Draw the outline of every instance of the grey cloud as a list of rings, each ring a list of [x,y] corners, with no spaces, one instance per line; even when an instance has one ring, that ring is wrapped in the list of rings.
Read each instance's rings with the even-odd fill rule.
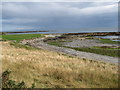
[[[84,3],[41,3],[30,3],[26,2],[28,3],[3,3],[3,27],[5,28],[9,27],[16,26],[15,28],[23,27],[43,27],[46,29],[52,29],[67,28],[71,28],[90,27],[112,27],[117,26],[117,4],[115,3],[94,3],[90,2]]]

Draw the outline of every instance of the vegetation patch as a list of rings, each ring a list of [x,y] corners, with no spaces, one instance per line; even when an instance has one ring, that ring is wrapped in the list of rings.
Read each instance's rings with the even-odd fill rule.
[[[64,47],[63,43],[64,45],[64,42],[71,42],[71,40],[62,39],[58,39],[56,40],[52,40],[44,41],[47,43],[51,45],[54,45],[60,47]]]
[[[3,72],[2,75],[1,79],[2,81],[1,85],[3,86],[0,86],[0,87],[5,88],[27,88],[27,87],[24,81],[19,82],[13,81],[15,80],[10,80],[10,75],[11,71],[7,70]],[[31,88],[34,88],[35,86],[34,82],[31,86]]]
[[[10,45],[12,45],[16,47],[17,48],[24,48],[28,50],[36,50],[36,48],[32,47],[29,45],[23,45],[19,43],[21,40],[28,39],[32,39],[41,37],[45,36],[42,34],[19,34],[15,35],[0,35],[1,39],[4,41],[9,40],[14,42],[10,42]]]
[[[2,39],[5,40],[16,40],[14,41],[18,42],[25,39],[29,39],[38,38],[44,36],[41,34],[20,34],[16,35],[2,35]]]
[[[49,43],[47,44],[54,45],[60,47],[62,47],[63,46],[61,42],[57,41],[51,41],[46,43]]]
[[[71,48],[76,50],[79,51],[83,51],[93,53],[104,55],[115,57],[120,57],[119,54],[119,52],[120,50],[109,49],[97,48],[89,48],[87,47],[83,48],[85,47],[81,48],[83,47],[79,48],[68,47],[66,48]]]
[[[28,50],[37,50],[37,48],[35,48],[29,45],[23,45],[16,42],[10,42],[10,45],[12,45],[17,48],[24,48]]]
[[[94,46],[93,48],[105,49],[116,50],[120,50],[120,47],[118,46],[119,47],[115,46]]]
[[[100,39],[101,44],[102,43],[111,44],[116,44],[120,43],[120,41],[113,41],[109,39]]]

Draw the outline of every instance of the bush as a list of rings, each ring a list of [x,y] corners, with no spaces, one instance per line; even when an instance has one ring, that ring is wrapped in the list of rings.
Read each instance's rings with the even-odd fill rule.
[[[2,86],[0,87],[5,88],[27,88],[25,82],[24,81],[20,82],[19,83],[13,80],[10,80],[9,78],[11,71],[7,70],[3,72],[2,75],[1,79],[2,81]],[[35,86],[35,84],[31,84],[33,85],[30,87],[34,88]]]

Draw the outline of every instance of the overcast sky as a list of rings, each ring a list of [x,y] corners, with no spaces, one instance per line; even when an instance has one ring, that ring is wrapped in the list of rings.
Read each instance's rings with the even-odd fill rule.
[[[7,31],[18,30],[18,31],[22,30],[26,30],[30,29],[35,30],[55,30],[70,29],[89,28],[107,27],[109,28],[118,26],[118,3],[116,2],[55,2],[57,3],[51,2],[10,2],[3,2],[2,5],[2,14],[3,31]]]

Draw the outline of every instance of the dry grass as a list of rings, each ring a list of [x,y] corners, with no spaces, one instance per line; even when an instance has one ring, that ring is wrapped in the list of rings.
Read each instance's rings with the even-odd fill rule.
[[[55,52],[42,50],[27,50],[24,48],[16,48],[13,46],[8,43],[10,42],[0,42],[1,43],[3,47],[2,56],[2,67],[3,71],[10,69],[12,72],[10,78],[17,81],[25,81],[25,82],[29,88],[32,83],[35,83],[35,86],[38,88],[69,88],[67,87],[76,88],[95,88],[102,87],[106,88],[113,87],[118,87],[118,69],[117,65],[95,61],[83,59],[73,58],[68,56],[62,55],[64,54],[59,54]]]

